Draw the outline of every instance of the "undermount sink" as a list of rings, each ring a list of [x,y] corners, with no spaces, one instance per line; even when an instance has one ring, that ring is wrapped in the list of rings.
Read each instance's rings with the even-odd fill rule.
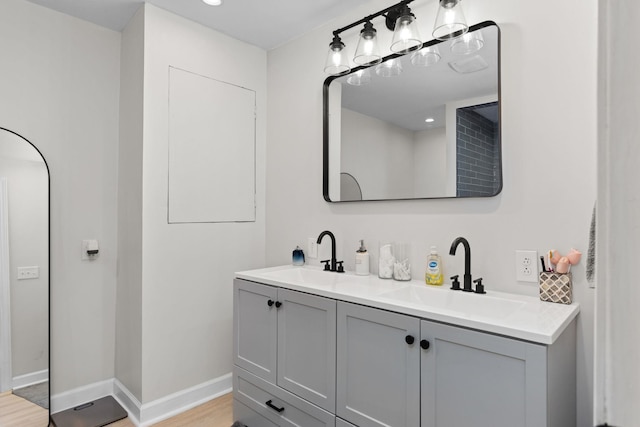
[[[446,288],[432,288],[424,286],[409,285],[398,289],[380,294],[378,297],[404,303],[425,305],[437,309],[442,309],[459,313],[462,315],[501,318],[507,317],[525,305],[523,301],[516,301],[498,297],[493,297],[489,295],[480,295],[473,293],[465,293],[461,291],[453,291]]]
[[[290,283],[305,285],[326,286],[331,286],[344,281],[346,276],[342,273],[329,272],[318,269],[305,268],[291,268],[275,270],[263,273],[264,276],[271,278],[274,280]]]

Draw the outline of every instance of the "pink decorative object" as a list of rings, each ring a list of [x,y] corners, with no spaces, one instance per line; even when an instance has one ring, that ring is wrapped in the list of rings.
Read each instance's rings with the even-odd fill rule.
[[[556,272],[559,273],[563,274],[568,272],[569,270],[570,263],[568,258],[566,257],[561,257],[556,264]]]
[[[555,265],[556,263],[557,265],[559,261],[562,257],[560,253],[556,250],[554,249],[552,250],[551,251],[551,255],[550,262]]]
[[[572,248],[566,257],[567,257],[569,262],[571,265],[575,265],[580,261],[582,253],[574,248]]]

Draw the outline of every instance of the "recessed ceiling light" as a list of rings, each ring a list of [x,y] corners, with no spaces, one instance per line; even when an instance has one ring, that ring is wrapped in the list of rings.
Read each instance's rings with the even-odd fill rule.
[[[218,6],[222,4],[223,2],[223,0],[202,0],[205,4],[213,6]]]
[[[436,120],[434,118],[428,117],[430,118],[426,118],[425,121],[427,123],[432,123]]]

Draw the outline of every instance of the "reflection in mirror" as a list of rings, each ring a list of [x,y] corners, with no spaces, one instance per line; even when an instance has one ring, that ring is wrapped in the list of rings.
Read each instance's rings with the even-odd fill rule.
[[[340,175],[341,176],[340,187],[341,195],[344,201],[350,200],[348,201],[362,200],[362,192],[360,186],[358,182],[351,174],[342,172]]]
[[[47,165],[39,151],[28,141],[14,132],[0,128],[0,408],[0,426],[47,426],[49,422],[49,210],[49,174]]]
[[[326,78],[324,85],[324,166],[323,189],[325,200],[332,202],[363,200],[383,200],[496,196],[502,189],[500,118],[499,49],[499,29],[495,23],[487,21],[471,27],[466,35],[443,42],[435,40],[425,43],[422,49],[402,55],[390,55],[376,66],[355,68],[350,74]],[[361,199],[342,193],[342,174],[350,174],[359,184],[362,190]]]

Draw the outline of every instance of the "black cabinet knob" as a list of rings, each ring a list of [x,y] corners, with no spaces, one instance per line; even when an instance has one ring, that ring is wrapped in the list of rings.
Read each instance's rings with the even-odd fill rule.
[[[276,301],[275,304],[276,308],[278,308],[282,306],[282,303],[280,301]]]
[[[274,301],[270,299],[267,302],[268,306],[270,307],[274,305]]]
[[[429,349],[430,345],[430,342],[424,339],[420,341],[420,347],[425,350]]]
[[[406,343],[410,345],[414,343],[415,340],[413,336],[409,335],[408,334],[405,338]]]

